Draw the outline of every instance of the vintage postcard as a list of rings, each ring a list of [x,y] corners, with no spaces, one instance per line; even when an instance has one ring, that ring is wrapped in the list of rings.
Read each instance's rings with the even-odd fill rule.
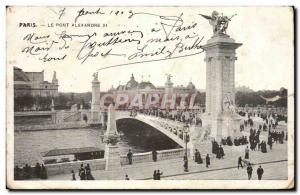
[[[92,6],[6,6],[6,54],[7,94],[6,98],[7,166],[6,178],[8,189],[274,189],[293,189],[295,184],[294,91],[294,8],[287,6],[252,7],[150,6],[120,7]]]

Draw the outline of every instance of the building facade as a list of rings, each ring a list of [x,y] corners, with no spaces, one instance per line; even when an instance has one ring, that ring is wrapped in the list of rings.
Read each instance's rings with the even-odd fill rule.
[[[44,78],[44,70],[40,72],[25,72],[21,69],[17,67],[14,67],[14,96],[17,97],[29,95],[34,97],[38,96],[43,97],[53,97],[58,96],[58,80],[56,77],[56,72],[54,71],[53,75],[52,82],[45,81]]]
[[[171,95],[176,94],[177,98],[182,94],[194,94],[198,92],[199,92],[196,88],[194,84],[190,81],[187,86],[179,85],[181,86],[174,86],[171,80],[171,75],[167,75],[167,79],[165,85],[163,86],[156,86],[148,80],[149,81],[144,81],[138,82],[135,78],[133,74],[132,74],[129,81],[125,84],[119,84],[119,86],[115,88],[112,86],[108,91],[108,93],[113,94],[115,98],[119,95],[118,94],[126,95],[129,97],[129,101],[127,102],[131,102],[134,97],[138,94],[142,96],[143,102],[145,103],[149,96],[150,95],[154,94],[158,94],[160,96],[160,100],[165,94]],[[129,105],[127,104],[123,107],[128,107]]]

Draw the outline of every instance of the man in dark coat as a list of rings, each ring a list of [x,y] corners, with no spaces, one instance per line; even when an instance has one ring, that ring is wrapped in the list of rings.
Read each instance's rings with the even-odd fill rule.
[[[267,153],[267,151],[266,142],[264,141],[262,141],[261,146],[261,152],[263,153]]]
[[[36,163],[35,169],[35,173],[37,178],[40,178],[41,172],[41,167],[39,163]]]
[[[85,166],[86,179],[89,180],[94,180],[94,177],[92,176],[91,169],[88,163],[86,167]]]
[[[262,176],[264,172],[263,168],[260,166],[259,167],[257,170],[258,180],[261,180],[262,178]]]
[[[75,174],[74,170],[71,170],[72,178],[72,180],[76,180]]]
[[[238,159],[238,170],[241,165],[241,168],[243,168],[242,159],[241,155]]]
[[[210,163],[210,159],[209,154],[207,154],[206,159],[206,167],[209,168]]]
[[[273,145],[272,137],[270,135],[268,138],[268,144],[270,148],[271,151],[272,149],[272,143]]]
[[[220,147],[217,148],[216,158],[221,159],[221,156]]]
[[[161,179],[161,175],[164,173],[160,172],[160,170],[157,170],[156,175],[156,180],[160,180]]]
[[[203,162],[201,155],[201,154],[198,150],[198,164],[202,164]]]
[[[157,152],[158,151],[154,150],[152,152],[152,158],[155,163],[157,160]]]
[[[155,169],[153,175],[153,180],[157,180],[157,173]]]
[[[132,163],[132,158],[133,154],[129,148],[129,153],[128,151],[127,156],[129,163],[130,166]]]
[[[78,173],[81,180],[86,180],[86,175],[85,170],[82,163],[81,166],[79,170],[79,173]]]
[[[41,179],[47,179],[48,178],[47,173],[46,166],[45,168],[44,164],[42,164],[41,171]]]
[[[252,176],[253,167],[252,169],[251,164],[249,164],[247,168],[248,180],[250,180]]]
[[[199,154],[197,149],[195,149],[194,158],[194,160],[197,164],[198,162]]]

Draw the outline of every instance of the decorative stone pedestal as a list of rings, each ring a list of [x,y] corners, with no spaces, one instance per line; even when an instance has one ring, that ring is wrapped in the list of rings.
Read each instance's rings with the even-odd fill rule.
[[[119,169],[121,168],[120,157],[120,151],[118,146],[116,145],[111,145],[107,144],[105,150],[105,155],[106,163],[105,170],[114,170]]]
[[[235,75],[234,77],[235,67],[234,63],[236,59],[235,54],[235,50],[243,44],[234,42],[234,40],[224,33],[218,32],[212,38],[208,40],[207,44],[202,47],[206,53],[205,62],[206,60],[206,111],[202,118],[204,127],[210,129],[211,133],[211,137],[215,138],[219,142],[222,138],[226,138],[228,136],[235,137],[239,131],[240,120],[238,115],[235,112]]]
[[[113,105],[111,104],[108,109],[108,115],[107,130],[105,136],[105,140],[106,144],[105,153],[106,165],[105,170],[114,170],[120,168],[121,168],[120,156],[120,152],[117,142],[118,144],[119,139],[120,139],[119,135],[117,131],[116,125],[115,110]]]

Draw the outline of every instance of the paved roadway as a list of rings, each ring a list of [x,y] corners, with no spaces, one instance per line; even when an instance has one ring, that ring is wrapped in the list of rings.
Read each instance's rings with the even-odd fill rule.
[[[170,180],[170,179],[183,180],[187,179],[190,180],[198,179],[205,180],[216,180],[214,179],[222,180],[226,180],[230,178],[232,180],[247,180],[248,178],[245,166],[242,170],[242,168],[238,169],[235,167],[236,168],[231,168],[219,170],[202,172],[189,174],[183,174],[175,176],[167,176],[161,179],[165,179]],[[261,165],[264,170],[263,178],[261,179],[270,180],[286,180],[287,178],[287,169],[284,167],[287,167],[287,161],[280,161],[278,162],[269,163],[265,164],[261,164]],[[253,165],[252,181],[253,179],[257,180],[257,177],[256,170],[258,167],[258,165],[254,166]]]
[[[237,170],[237,162],[238,156],[242,156],[243,158],[245,146],[230,146],[224,147],[226,155],[224,159],[211,159],[211,167],[206,169],[205,164],[197,164],[190,159],[189,164],[190,172],[187,173],[183,171],[183,159],[176,159],[154,162],[141,163],[123,166],[121,169],[112,171],[102,171],[104,170],[91,171],[96,180],[108,180],[112,179],[117,180],[123,180],[125,177],[125,173],[129,175],[130,179],[152,179],[153,171],[157,169],[163,172],[162,179],[229,179],[247,179],[247,174],[245,169]],[[250,162],[256,164],[261,164],[265,171],[264,175],[264,179],[287,179],[287,152],[286,143],[284,144],[274,144],[272,151],[268,150],[268,153],[262,153],[259,151],[250,151]],[[56,175],[49,178],[51,180],[70,180],[72,174],[66,174],[62,175]],[[257,176],[256,173],[257,165],[253,165],[253,176],[256,180]],[[77,180],[79,179],[77,171],[76,173]]]

